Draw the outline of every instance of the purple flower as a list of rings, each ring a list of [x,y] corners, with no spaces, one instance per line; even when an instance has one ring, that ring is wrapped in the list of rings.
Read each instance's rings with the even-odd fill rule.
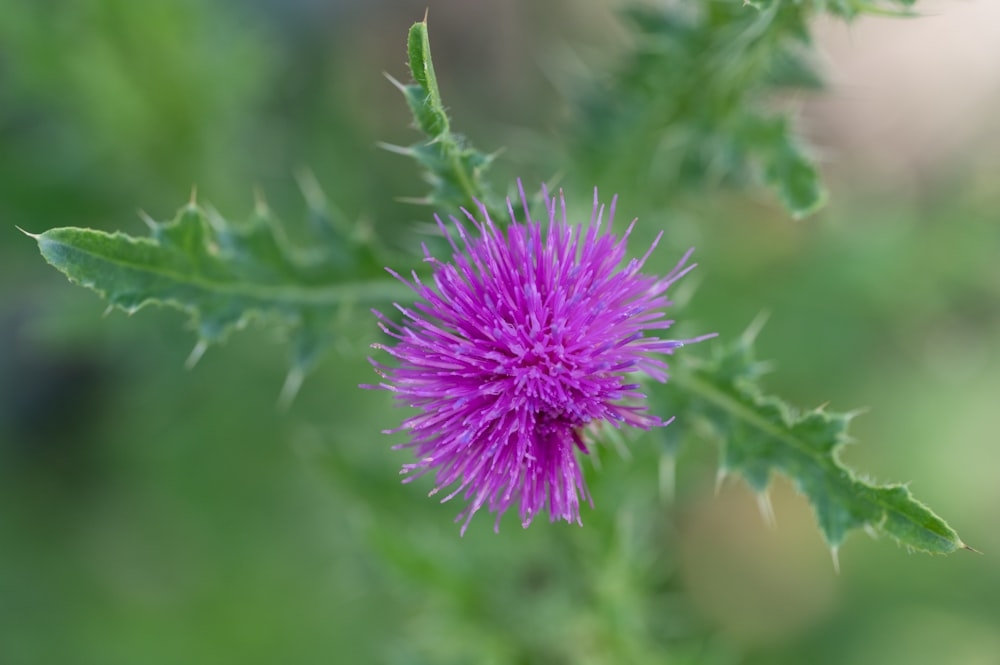
[[[587,454],[587,432],[600,422],[646,429],[670,423],[648,413],[634,372],[665,382],[667,366],[662,357],[685,345],[714,335],[679,341],[646,335],[669,328],[673,322],[664,318],[668,288],[695,265],[685,266],[690,250],[666,277],[649,276],[639,273],[663,232],[641,259],[624,264],[626,241],[635,223],[620,238],[610,232],[617,196],[612,201],[607,220],[595,193],[590,225],[567,224],[564,197],[550,198],[543,185],[548,224],[532,220],[524,203],[525,224],[517,223],[509,200],[510,225],[499,229],[480,203],[481,220],[463,210],[476,232],[473,238],[455,217],[453,233],[436,217],[455,254],[449,264],[432,257],[425,246],[425,260],[433,265],[433,285],[423,283],[414,271],[411,282],[389,269],[391,274],[412,288],[419,298],[411,308],[394,304],[404,317],[401,326],[375,310],[381,330],[398,341],[393,348],[374,344],[392,356],[398,366],[390,368],[370,360],[384,381],[372,387],[392,391],[398,401],[418,411],[391,432],[408,431],[412,440],[396,448],[414,447],[417,461],[404,465],[405,483],[434,470],[436,485],[431,494],[455,485],[442,502],[461,494],[469,503],[455,520],[464,520],[463,535],[473,515],[484,506],[497,515],[496,530],[503,512],[516,505],[523,527],[545,508],[551,519],[580,522],[580,499],[591,502],[575,451]]]

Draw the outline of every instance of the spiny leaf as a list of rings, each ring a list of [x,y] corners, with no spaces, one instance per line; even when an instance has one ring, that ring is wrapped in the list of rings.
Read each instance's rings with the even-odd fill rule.
[[[776,97],[789,91],[813,91],[823,86],[812,55],[811,22],[824,12],[850,20],[862,14],[910,15],[914,0],[819,0],[805,3],[796,0],[705,0],[629,8],[623,15],[633,34],[634,50],[627,53],[609,81],[585,82],[580,108],[578,148],[581,163],[596,167],[595,181],[608,171],[670,197],[679,188],[760,182],[774,189],[785,208],[798,218],[822,208],[827,196],[809,153],[795,133],[791,114],[774,110]]]
[[[718,346],[711,361],[688,360],[676,367],[671,377],[673,405],[708,422],[724,443],[720,473],[739,473],[757,493],[766,492],[773,471],[787,475],[812,504],[826,541],[836,551],[849,531],[862,527],[888,535],[909,548],[930,553],[949,553],[966,546],[942,519],[913,497],[906,485],[877,485],[865,481],[841,463],[837,453],[849,441],[848,426],[855,414],[830,412],[821,407],[804,413],[777,397],[765,395],[758,384],[765,366],[754,359],[752,335],[745,335],[734,344]]]
[[[618,172],[621,177],[670,194],[679,188],[762,181],[775,189],[786,208],[795,216],[805,216],[822,206],[825,196],[817,171],[794,133],[790,117],[772,110],[776,92],[819,88],[820,80],[811,60],[808,23],[813,15],[813,3],[786,2],[746,3],[741,0],[714,0],[702,2],[673,4],[658,8],[632,8],[624,16],[634,34],[635,50],[627,54],[611,81],[590,85],[582,100],[578,143],[583,163],[596,166],[598,180],[605,171]]]
[[[426,135],[427,139],[407,147],[383,145],[387,149],[409,156],[417,161],[424,169],[426,178],[433,188],[425,197],[412,201],[433,206],[442,211],[454,212],[461,208],[476,210],[476,200],[486,205],[491,215],[498,219],[504,219],[503,207],[495,205],[494,198],[483,181],[483,175],[495,156],[482,153],[469,146],[464,137],[451,131],[449,119],[441,97],[431,57],[426,19],[410,27],[407,45],[410,71],[415,83],[404,85],[388,77],[403,94],[413,115],[417,129]]]
[[[783,205],[798,219],[819,210],[826,203],[827,195],[820,181],[819,173],[804,149],[795,138],[786,118],[775,117],[767,118],[751,115],[744,119],[743,140],[750,151],[756,154],[763,170],[763,177],[766,183],[775,189]]]
[[[44,258],[72,281],[92,289],[115,306],[131,313],[148,304],[167,305],[189,313],[200,338],[191,359],[195,362],[207,345],[220,341],[255,317],[275,323],[289,330],[293,352],[289,391],[311,369],[335,336],[335,318],[341,308],[409,297],[397,281],[375,276],[383,274],[367,242],[338,228],[317,194],[307,190],[311,211],[311,229],[316,242],[308,249],[292,246],[267,206],[260,202],[248,222],[234,225],[192,201],[165,224],[147,220],[152,232],[148,238],[81,228],[55,228],[34,237]]]

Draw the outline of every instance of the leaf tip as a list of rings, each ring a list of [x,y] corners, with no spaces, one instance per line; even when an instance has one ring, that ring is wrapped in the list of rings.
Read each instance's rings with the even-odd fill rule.
[[[313,210],[325,210],[328,204],[326,197],[315,175],[312,170],[306,167],[302,167],[296,171],[295,177],[300,190],[308,206]]]
[[[387,151],[406,156],[412,156],[416,154],[412,148],[383,142],[377,142],[376,145],[381,148]]]
[[[280,412],[287,412],[298,393],[305,378],[305,371],[299,366],[294,366],[288,373],[278,398],[277,403],[277,407]]]
[[[761,310],[744,331],[740,338],[741,342],[747,346],[752,346],[770,317],[770,311],[766,310]]]
[[[776,529],[776,518],[772,502],[769,494],[766,490],[757,493],[757,498],[758,508],[762,518],[766,526],[771,529]]]
[[[970,546],[963,542],[959,541],[958,546],[959,548],[976,554],[983,555],[984,553]]]
[[[16,229],[25,235],[33,239],[34,240],[38,241],[42,234],[34,234],[25,230],[19,226],[15,225]]]
[[[401,203],[423,206],[430,206],[435,204],[435,200],[428,196],[422,197],[394,197],[394,200]]]
[[[401,92],[405,95],[406,91],[406,86],[397,79],[387,72],[383,72],[383,74],[389,82]]]
[[[226,221],[218,211],[212,205],[207,205],[204,210],[204,218],[210,227],[218,234],[224,233],[228,225]]]
[[[839,546],[831,546],[830,550],[831,554],[832,561],[835,574],[839,575],[841,570],[840,566],[839,555]]]
[[[863,526],[864,530],[871,539],[875,540],[879,539],[880,535],[876,528],[870,522],[866,522]]]
[[[191,192],[189,197],[188,206],[192,208],[197,208],[197,183],[192,184]]]
[[[159,225],[153,218],[142,209],[138,209],[137,213],[140,218],[147,226],[151,231],[156,231]]]
[[[198,341],[184,363],[185,369],[190,370],[194,368],[200,360],[209,346],[209,342],[203,338]]]
[[[815,193],[813,193],[811,200],[801,205],[789,203],[792,219],[797,222],[805,219],[816,213],[827,205],[829,196],[825,188],[820,185]]]
[[[728,470],[721,466],[720,466],[716,473],[714,489],[715,496],[719,496],[722,488],[728,476]]]

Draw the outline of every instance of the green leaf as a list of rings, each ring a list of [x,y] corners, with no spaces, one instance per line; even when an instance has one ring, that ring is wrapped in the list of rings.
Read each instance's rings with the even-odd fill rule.
[[[74,282],[92,289],[113,306],[132,312],[150,304],[165,305],[188,312],[200,339],[189,361],[194,364],[208,345],[224,340],[230,332],[257,318],[280,326],[289,332],[292,349],[291,369],[282,398],[290,401],[300,382],[336,336],[337,316],[344,317],[343,308],[410,298],[409,289],[384,275],[367,238],[339,227],[310,180],[304,184],[311,211],[310,229],[315,242],[307,249],[292,245],[266,204],[259,202],[247,223],[235,224],[193,202],[182,208],[173,220],[161,223],[146,219],[152,231],[148,238],[81,228],[55,228],[34,237],[44,258]]]
[[[477,210],[477,201],[485,205],[495,219],[505,218],[503,206],[496,203],[482,177],[495,157],[478,151],[469,145],[464,137],[451,131],[450,122],[440,94],[432,61],[426,19],[413,25],[409,31],[407,49],[413,84],[404,85],[390,76],[389,80],[402,92],[414,118],[416,128],[426,135],[425,140],[406,147],[383,144],[384,148],[413,158],[423,167],[426,178],[433,189],[421,199],[407,199],[413,202],[429,205],[443,211],[456,212],[461,208],[473,211]]]
[[[749,151],[755,153],[763,169],[764,179],[775,190],[786,209],[797,218],[802,218],[820,209],[826,203],[827,193],[821,183],[818,171],[792,132],[787,119],[778,117],[765,118],[757,116],[749,116],[740,134]]]
[[[780,472],[788,476],[811,503],[826,541],[836,551],[850,530],[861,528],[887,535],[911,549],[932,553],[950,553],[967,546],[942,519],[913,497],[908,488],[901,484],[876,485],[863,479],[839,461],[839,450],[851,440],[847,430],[854,414],[829,412],[823,407],[803,412],[776,397],[764,394],[758,383],[767,366],[754,359],[752,334],[747,334],[731,345],[719,345],[712,360],[688,359],[674,368],[670,381],[672,407],[705,420],[724,443],[719,477],[738,472],[757,493],[766,492],[772,473]]]
[[[636,184],[638,188],[661,193],[669,201],[680,190],[710,190],[720,185],[766,184],[794,217],[803,217],[822,207],[827,198],[812,158],[794,132],[793,112],[781,110],[790,93],[813,93],[823,85],[815,65],[810,24],[825,11],[849,19],[859,14],[906,10],[913,0],[836,0],[808,2],[785,0],[705,0],[628,8],[623,17],[632,43],[609,76],[582,81],[578,103],[575,161],[590,170],[594,181],[616,180]]]

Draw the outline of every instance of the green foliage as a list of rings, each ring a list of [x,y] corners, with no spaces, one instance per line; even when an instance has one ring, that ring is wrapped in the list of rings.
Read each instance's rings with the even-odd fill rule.
[[[837,450],[846,443],[850,414],[835,414],[819,409],[803,414],[777,397],[765,396],[757,384],[762,366],[754,361],[750,339],[742,339],[708,363],[693,362],[674,384],[684,393],[678,413],[703,417],[716,428],[726,447],[720,471],[741,473],[758,492],[766,491],[772,470],[789,475],[813,505],[826,540],[836,550],[849,530],[862,527],[889,535],[914,550],[946,554],[964,546],[956,533],[901,485],[874,486],[858,478],[837,460]],[[673,65],[685,80],[683,87],[702,95],[693,108],[704,112],[690,141],[699,151],[712,146],[717,137],[696,132],[713,132],[712,122],[703,124],[711,109],[725,108],[717,123],[735,129],[724,151],[737,159],[725,168],[735,170],[751,156],[762,166],[764,179],[777,191],[784,205],[797,216],[810,213],[822,204],[825,197],[815,168],[798,146],[786,117],[756,112],[743,106],[753,91],[745,82],[767,77],[771,83],[817,84],[818,80],[783,40],[794,37],[797,43],[808,43],[805,8],[797,4],[784,8],[778,2],[758,10],[735,3],[710,2],[702,24],[682,24],[678,16],[653,14],[651,10],[634,10],[631,15],[646,38],[661,37],[666,48],[654,56],[656,67],[669,61],[680,52],[707,62],[690,62],[691,70]],[[407,46],[415,84],[401,86],[420,129],[432,138],[434,159],[420,159],[437,186],[428,201],[456,205],[462,195],[443,185],[448,182],[463,183],[468,197],[481,197],[479,162],[453,159],[448,155],[478,153],[461,147],[452,136],[432,66],[425,21],[412,26]],[[736,56],[730,48],[749,48],[760,63],[712,85],[699,85],[697,76],[707,74],[704,68]],[[735,38],[738,47],[726,41],[749,31],[761,37],[768,35],[778,43]],[[655,68],[643,59],[635,76],[651,75]],[[708,166],[687,165],[686,169],[707,170]]]
[[[380,303],[406,296],[405,288],[384,277],[369,238],[330,213],[318,189],[307,178],[304,182],[310,209],[311,243],[307,249],[292,245],[268,207],[260,199],[247,223],[235,224],[192,201],[170,221],[161,224],[147,218],[152,235],[138,239],[123,233],[76,228],[55,228],[34,237],[44,258],[73,281],[96,291],[112,305],[131,313],[148,304],[168,305],[189,313],[200,338],[189,362],[194,363],[209,344],[221,341],[234,329],[243,328],[252,318],[261,318],[288,330],[293,350],[290,375],[281,399],[292,399],[305,373],[311,369],[336,335],[337,324],[353,306]]]
[[[914,0],[839,0],[825,1],[779,0],[707,0],[696,2],[628,7],[622,15],[634,45],[609,78],[587,82],[580,100],[576,160],[596,167],[595,180],[609,174],[674,197],[681,189],[694,187],[709,191],[721,184],[765,183],[774,190],[784,207],[798,219],[823,207],[827,196],[809,149],[798,136],[791,114],[775,110],[782,98],[823,87],[813,62],[810,22],[825,11],[849,20],[862,13],[905,14]]]
[[[442,212],[456,212],[460,208],[477,210],[476,200],[486,205],[496,219],[504,219],[503,207],[497,205],[482,178],[495,156],[482,153],[470,146],[464,137],[451,131],[450,121],[442,101],[431,57],[426,19],[410,27],[407,43],[409,66],[414,82],[406,86],[390,76],[389,80],[402,92],[414,117],[416,128],[426,135],[427,139],[406,147],[383,144],[384,148],[412,157],[420,164],[432,189],[426,196],[409,201],[431,206]]]
[[[737,0],[714,0],[702,3],[679,3],[660,8],[630,8],[624,16],[636,44],[612,78],[594,87],[581,102],[582,114],[578,150],[585,162],[674,194],[681,187],[711,187],[723,183],[740,184],[751,180],[764,181],[776,191],[784,206],[797,217],[807,215],[823,205],[825,196],[815,165],[797,136],[790,118],[770,109],[778,92],[814,89],[821,84],[808,55],[810,40],[807,22],[813,12],[811,3],[773,2],[756,6]]]
[[[783,367],[777,382],[731,346],[703,363],[690,357],[714,350],[706,344],[679,352],[651,409],[678,422],[616,448],[610,436],[581,459],[596,506],[584,511],[584,527],[539,522],[526,531],[508,518],[497,537],[489,519],[475,521],[462,539],[451,522],[457,507],[425,498],[431,478],[401,486],[396,470],[405,457],[377,432],[400,422],[385,393],[356,389],[373,375],[358,345],[320,364],[288,415],[272,406],[285,368],[280,347],[261,348],[277,326],[297,335],[295,311],[251,314],[257,329],[228,337],[225,350],[190,374],[176,366],[195,340],[175,329],[182,318],[171,310],[100,319],[96,298],[60,281],[12,224],[34,231],[69,224],[107,229],[138,204],[164,218],[194,182],[223,211],[241,211],[226,229],[247,230],[245,192],[259,181],[288,224],[272,228],[280,255],[226,263],[220,271],[278,275],[326,252],[344,270],[330,281],[373,282],[385,263],[403,272],[419,263],[415,256],[376,262],[353,226],[302,230],[288,173],[303,161],[315,167],[340,203],[402,249],[413,240],[407,221],[436,211],[397,205],[392,196],[413,191],[414,162],[370,152],[377,132],[396,138],[377,92],[395,93],[376,74],[400,58],[403,35],[376,2],[340,14],[341,3],[203,3],[196,0],[80,0],[73,2],[0,2],[0,131],[0,216],[8,225],[0,255],[7,277],[0,286],[0,497],[0,662],[173,665],[208,662],[534,663],[744,665],[994,662],[1000,650],[1000,570],[988,557],[932,558],[902,555],[897,547],[852,536],[845,575],[835,578],[805,505],[780,478],[769,487],[779,527],[763,532],[738,475],[755,472],[752,442],[781,448],[755,424],[810,418],[784,405],[766,409],[768,383],[799,404],[873,405],[873,414],[850,424],[864,446],[840,449],[842,458],[890,480],[907,480],[956,520],[962,536],[988,552],[1000,549],[993,510],[996,500],[995,395],[1000,394],[1000,327],[995,250],[1000,244],[992,171],[973,167],[974,152],[921,171],[919,190],[889,187],[889,197],[840,195],[827,224],[791,225],[700,178],[688,180],[713,199],[704,209],[686,210],[687,184],[645,178],[628,192],[612,177],[595,178],[584,161],[554,161],[561,148],[511,137],[511,156],[522,174],[561,172],[573,197],[594,186],[624,194],[622,212],[638,212],[637,242],[662,221],[668,242],[697,244],[705,281],[679,317],[698,317],[700,330],[729,330],[760,306],[778,310],[760,346]],[[463,80],[465,99],[489,99],[501,90],[528,129],[553,126],[552,91],[527,84],[512,68],[546,58],[553,37],[577,42],[605,13],[597,3],[516,3],[505,7],[500,25],[469,25],[462,13],[438,16],[437,36],[454,29],[453,46],[489,35],[485,63],[509,49],[514,24],[520,57],[504,57],[497,76],[434,46],[441,82]],[[731,481],[713,498],[714,445],[679,445],[712,424],[717,432],[737,431]],[[348,321],[318,331],[339,350],[375,329],[364,309],[336,306]],[[771,74],[787,86],[808,89],[817,77],[801,54],[792,52]],[[815,11],[856,12],[876,3],[806,0]],[[471,137],[491,150],[506,143],[498,134]],[[806,461],[820,478],[832,473],[824,461],[808,455]],[[771,478],[800,457],[780,451]],[[201,205],[210,247],[216,215]],[[671,250],[650,256],[649,271],[661,269]],[[134,236],[150,235],[131,221],[119,226]],[[316,223],[329,209],[310,203]],[[133,242],[167,245],[153,234]],[[901,34],[920,26],[882,25]],[[746,380],[723,379],[723,365]]]
[[[877,534],[886,534],[910,549],[931,553],[950,553],[966,546],[942,519],[913,497],[904,485],[877,485],[864,481],[838,460],[839,450],[850,441],[848,426],[855,413],[832,413],[822,407],[802,412],[776,396],[764,394],[759,382],[768,367],[755,359],[753,349],[754,330],[728,345],[717,345],[714,357],[706,362],[688,357],[672,375],[670,389],[672,406],[688,419],[702,418],[724,444],[719,479],[731,472],[741,474],[752,488],[764,497],[774,471],[787,475],[812,504],[825,538],[835,553],[850,529],[865,528]]]
[[[286,403],[336,334],[335,323],[347,306],[410,299],[409,289],[385,278],[370,241],[330,214],[317,185],[309,178],[303,186],[310,205],[312,241],[307,249],[292,245],[265,204],[260,201],[247,224],[234,225],[191,201],[170,223],[149,222],[153,233],[147,239],[78,228],[53,229],[36,237],[43,256],[72,280],[97,291],[112,304],[131,312],[149,303],[172,305],[190,313],[200,337],[193,361],[206,347],[256,317],[276,322],[290,332],[293,349],[292,368],[282,396]],[[754,161],[791,212],[804,215],[820,205],[824,196],[815,170],[793,138],[788,118],[754,109],[759,93],[777,82],[812,83],[811,73],[792,49],[808,43],[807,5],[774,3],[759,7],[712,1],[699,12],[635,10],[631,15],[645,45],[625,79],[634,105],[590,107],[588,111],[612,128],[607,145],[620,150],[620,141],[633,142],[641,134],[621,135],[636,128],[647,132],[665,122],[666,131],[683,133],[680,170],[703,181],[713,169],[728,178]],[[803,413],[758,388],[762,365],[755,363],[749,338],[744,338],[707,362],[688,361],[672,379],[676,414],[705,418],[725,443],[721,471],[741,473],[758,493],[766,490],[773,470],[789,475],[812,503],[827,542],[836,550],[849,530],[864,526],[917,550],[946,554],[964,546],[953,530],[899,485],[875,486],[860,479],[838,461],[838,450],[846,441],[850,415],[816,410]],[[400,85],[418,126],[429,140],[398,150],[415,158],[425,169],[433,191],[422,201],[447,211],[491,201],[481,176],[492,159],[476,151],[450,129],[431,60],[426,21],[411,26],[407,49],[414,84]],[[655,84],[668,70],[673,78],[662,90]],[[670,183],[683,183],[681,174],[672,174]],[[506,215],[494,206],[490,209],[499,220]],[[617,126],[628,115],[628,127]],[[606,142],[591,140],[591,148]]]

